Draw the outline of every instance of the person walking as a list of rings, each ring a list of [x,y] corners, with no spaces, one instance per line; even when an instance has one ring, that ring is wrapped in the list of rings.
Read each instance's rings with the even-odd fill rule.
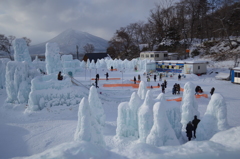
[[[211,96],[212,96],[215,90],[215,88],[213,86],[210,92]]]
[[[159,77],[159,81],[163,80],[162,79],[162,73],[160,73]]]
[[[161,85],[162,89],[162,93],[165,93],[165,84],[163,82]]]
[[[138,81],[141,81],[141,77],[142,76],[138,75]]]
[[[178,80],[181,80],[181,75],[179,73],[178,78]]]
[[[167,88],[167,81],[165,79],[164,82],[165,88]]]
[[[192,121],[194,134],[194,138],[196,138],[196,131],[199,121],[200,123],[200,118],[199,120],[195,114],[193,121],[192,119]]]
[[[108,72],[104,75],[106,75],[106,80],[108,80],[109,74],[108,76]]]
[[[136,77],[134,75],[134,84],[136,84]]]
[[[176,95],[176,89],[175,84],[172,89],[172,94],[175,95]]]
[[[154,80],[156,83],[156,73],[154,76]]]
[[[98,79],[96,77],[95,81],[95,84],[96,88],[100,88],[98,86]]]
[[[186,136],[188,137],[188,141],[191,141],[193,128],[191,121],[190,120],[186,127]]]
[[[99,74],[96,74],[96,79],[99,80]]]

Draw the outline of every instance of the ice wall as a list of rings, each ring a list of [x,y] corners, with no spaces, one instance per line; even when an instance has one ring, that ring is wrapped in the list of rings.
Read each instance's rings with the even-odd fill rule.
[[[47,74],[51,74],[53,73],[57,74],[60,71],[62,71],[62,67],[60,59],[60,53],[59,55],[60,50],[57,43],[46,43],[46,50],[45,54],[46,60],[46,66]]]
[[[203,117],[198,126],[197,131],[197,139],[200,140],[206,140],[210,139],[213,135],[220,131],[227,130],[229,127],[227,119],[227,106],[224,98],[221,94],[215,93],[211,96],[211,99],[208,104],[207,109]]]
[[[151,90],[148,90],[144,102],[139,109],[138,114],[138,118],[139,136],[140,142],[145,143],[146,143],[146,139],[153,125],[153,105],[154,103]]]
[[[34,111],[40,110],[44,108],[45,107],[60,106],[58,105],[67,106],[77,104],[80,102],[81,98],[85,96],[84,94],[84,90],[79,90],[70,88],[72,87],[71,79],[66,77],[62,80],[61,81],[57,80],[57,75],[55,74],[51,74],[49,75],[39,76],[35,78],[31,81],[31,91],[29,95],[28,107],[27,110]]]
[[[5,87],[5,83],[6,79],[5,81],[6,69],[7,63],[11,60],[7,58],[1,58],[0,61],[0,89],[6,88]]]
[[[76,71],[80,69],[80,67],[79,69],[80,65],[79,60],[73,60],[73,56],[71,55],[62,55],[61,58],[63,69],[63,73],[65,74],[69,74],[67,73],[72,72],[72,76],[73,75],[77,72]]]
[[[165,104],[166,106],[165,99],[163,99],[159,102],[155,103],[153,108],[154,116],[154,123],[150,132],[148,136],[147,135],[146,143],[159,147],[162,146],[179,145],[179,142],[176,136],[174,131],[171,126],[168,120],[166,113]]]
[[[191,82],[187,82],[184,86],[184,90],[182,100],[181,106],[182,110],[181,119],[182,126],[183,124],[182,130],[185,131],[186,127],[186,126],[188,122],[193,120],[195,115],[197,115],[199,117],[200,114],[198,110],[198,105],[195,98],[195,85]]]
[[[15,39],[13,42],[14,56],[14,61],[20,62],[24,61],[28,63],[29,64],[30,64],[32,60],[31,59],[28,49],[27,45],[25,40],[21,38],[17,38],[19,39]]]

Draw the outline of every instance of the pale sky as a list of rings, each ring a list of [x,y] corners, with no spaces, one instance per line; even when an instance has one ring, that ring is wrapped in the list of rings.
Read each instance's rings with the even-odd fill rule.
[[[141,21],[146,21],[150,14],[151,9],[155,8],[155,4],[161,3],[163,1],[170,1],[168,0],[0,0],[0,34],[4,34],[6,36],[12,35],[20,38],[25,36],[31,39],[32,41],[31,45],[37,44],[49,40],[65,30],[71,28],[77,30],[84,31],[107,40],[110,40],[113,36],[116,30],[129,24]]]

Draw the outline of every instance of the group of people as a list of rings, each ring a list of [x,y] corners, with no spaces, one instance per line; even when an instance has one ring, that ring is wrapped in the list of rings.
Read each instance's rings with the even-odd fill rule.
[[[180,94],[180,84],[175,83],[173,86],[172,91],[172,93],[173,95]]]
[[[165,93],[165,88],[167,88],[167,81],[165,79],[164,81],[161,85],[162,91],[162,93]]]
[[[186,134],[188,138],[189,141],[191,141],[192,137],[196,138],[196,130],[198,125],[200,121],[200,119],[198,119],[196,115],[195,115],[193,120],[188,122],[188,123],[186,127]],[[192,132],[192,130],[194,135],[193,137]]]

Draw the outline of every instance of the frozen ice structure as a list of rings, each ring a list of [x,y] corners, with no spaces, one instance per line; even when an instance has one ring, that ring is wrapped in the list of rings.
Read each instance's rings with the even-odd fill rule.
[[[146,143],[146,139],[153,125],[153,104],[154,104],[152,95],[151,90],[148,90],[144,102],[139,109],[138,114],[138,120],[139,134],[140,142],[145,143]]]
[[[46,62],[44,61],[40,61],[38,58],[38,56],[36,56],[32,63],[35,68],[39,70],[40,73],[42,74],[46,73]]]
[[[59,53],[60,51],[57,43],[46,43],[46,50],[45,54],[46,60],[46,66],[47,74],[50,74],[54,73],[56,74],[60,71],[62,71],[62,68],[60,59],[60,55]]]
[[[39,75],[36,70],[34,70],[28,50],[28,48],[24,39],[16,39],[13,41],[14,55],[14,60],[16,61],[10,61],[7,63],[6,72],[6,87],[7,97],[6,102],[9,103],[18,103],[22,104],[23,103],[27,103],[30,90],[31,83],[31,79],[38,75]]]
[[[95,116],[93,116],[95,110],[92,110],[89,104],[89,103],[88,99],[84,97],[81,101],[79,105],[78,118],[78,123],[76,131],[74,136],[74,140],[77,141],[85,141],[100,145],[105,146],[104,137],[103,139],[102,131],[99,127],[98,121],[96,120]]]
[[[150,132],[148,136],[147,135],[146,143],[159,147],[162,146],[179,145],[179,142],[176,136],[174,131],[171,126],[169,122],[166,113],[165,104],[165,99],[163,99],[159,102],[155,103],[153,108],[154,116],[154,123]]]
[[[21,93],[25,91],[21,90],[20,89],[27,89],[26,90],[26,91],[30,89],[30,85],[27,85],[26,88],[20,87],[21,86],[26,84],[26,81],[30,82],[28,78],[28,74],[29,68],[28,64],[25,62],[10,61],[7,63],[6,74],[6,87],[7,97],[6,102],[9,103],[13,103],[13,102],[17,103],[21,103],[25,100],[26,104],[27,103],[29,91],[27,94],[22,94],[21,96],[21,99],[18,99],[18,98],[19,89]],[[26,97],[26,99],[24,99],[22,97]]]
[[[168,120],[174,131],[177,138],[180,139],[182,136],[181,129],[182,131],[182,125],[180,121],[181,121],[181,110],[179,106],[176,102],[172,101],[168,101],[169,105],[168,103],[167,107],[165,107],[166,111],[166,113]],[[162,102],[166,100],[164,96],[164,93],[160,93],[156,99],[158,101],[162,101]]]
[[[14,57],[14,61],[20,62],[24,61],[28,63],[29,64],[31,64],[32,60],[31,62],[31,59],[28,49],[27,45],[25,40],[21,38],[18,38],[13,41]]]
[[[7,63],[11,60],[7,58],[1,58],[0,61],[0,89],[6,88],[5,87],[5,80],[6,82],[5,78],[6,70]]]
[[[134,92],[131,97],[130,102],[123,102],[119,104],[118,109],[117,125],[116,134],[119,137],[127,137],[132,136],[136,138],[138,138],[139,135],[138,130],[138,114],[137,116],[138,110],[142,102],[141,100],[135,92]]]
[[[34,78],[31,82],[31,91],[29,95],[28,107],[27,110],[34,111],[41,110],[45,107],[49,107],[63,105],[67,106],[72,105],[79,103],[82,97],[84,97],[84,96],[83,92],[76,89],[71,89],[72,85],[71,80],[70,78],[65,78],[61,81],[57,80],[57,75],[55,74],[51,74],[49,75],[39,76]]]
[[[118,109],[117,123],[116,136],[119,137],[129,137],[130,135],[130,129],[132,129],[128,126],[130,125],[129,122],[129,117],[130,109],[128,103],[129,102],[123,102],[119,104]]]
[[[141,99],[145,99],[145,97],[147,90],[147,86],[145,81],[141,81],[139,85],[138,92],[137,93]]]
[[[101,100],[99,98],[96,87],[92,86],[91,87],[89,93],[89,98],[88,96],[89,104],[89,105],[91,109],[92,116],[95,118],[101,129],[105,126],[105,115],[104,110],[102,106]]]
[[[89,66],[90,69],[96,69],[96,66],[94,60],[92,60]]]
[[[207,109],[203,117],[198,126],[197,131],[197,139],[200,140],[206,140],[210,139],[213,135],[220,131],[227,130],[229,127],[227,119],[227,108],[226,103],[223,96],[217,93],[214,93],[212,96],[210,101],[207,107]]]
[[[130,120],[129,122],[131,130],[131,135],[137,137],[137,139],[139,135],[138,128],[138,111],[142,103],[142,101],[136,92],[133,92],[130,99],[129,104],[130,111],[129,116],[130,114],[129,120]]]
[[[73,56],[71,55],[62,55],[61,57],[63,69],[63,73],[65,74],[69,74],[69,72],[71,72],[73,76],[77,71],[80,71],[80,64],[79,60],[73,60]]]
[[[188,122],[193,120],[195,115],[197,115],[199,117],[200,114],[198,110],[198,105],[195,98],[195,87],[193,83],[191,82],[187,82],[184,86],[184,90],[182,100],[181,106],[182,108],[181,120],[182,126],[183,124],[182,130],[185,131],[186,126]]]
[[[88,100],[84,97],[81,101],[79,105],[78,116],[78,123],[76,131],[74,136],[74,140],[79,141],[84,141],[91,142],[91,117],[89,105]]]

